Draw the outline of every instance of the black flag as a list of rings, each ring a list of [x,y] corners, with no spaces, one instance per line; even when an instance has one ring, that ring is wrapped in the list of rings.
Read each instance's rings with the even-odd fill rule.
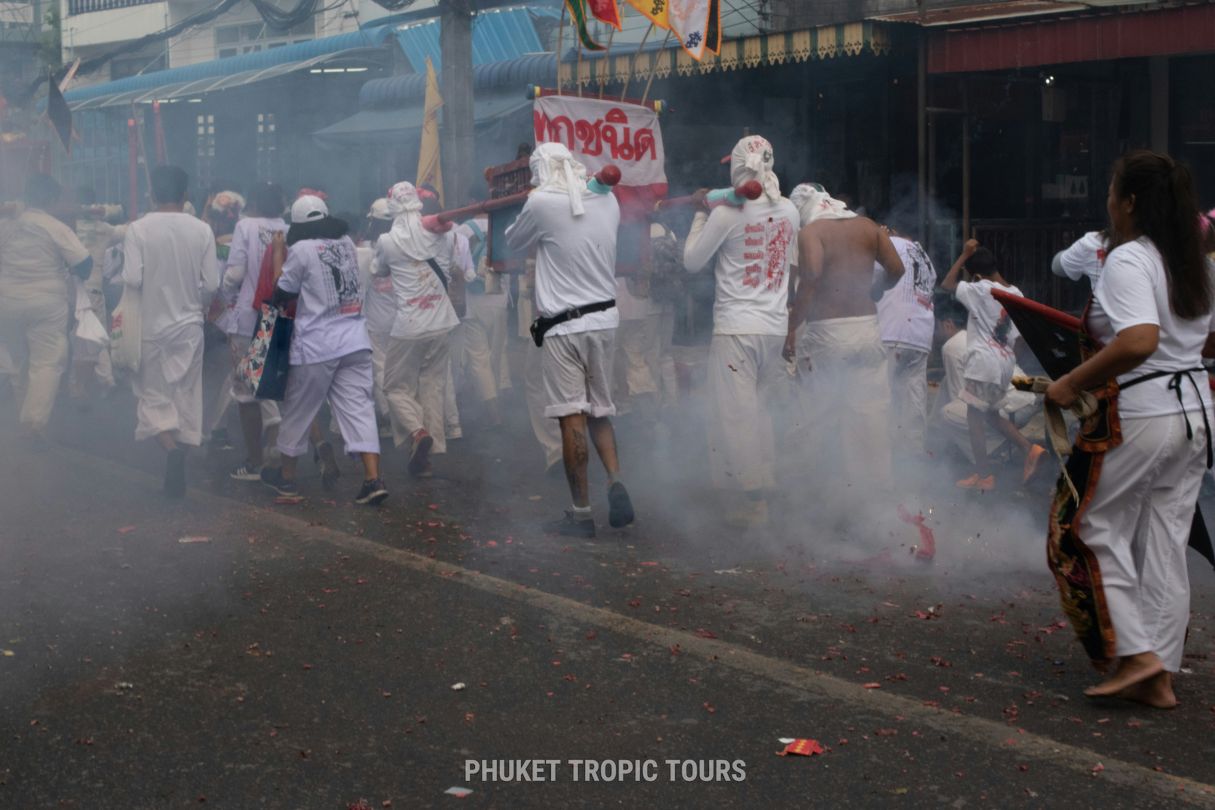
[[[49,79],[47,109],[48,118],[57,132],[65,150],[70,153],[70,148],[72,129],[71,112],[52,73]]]

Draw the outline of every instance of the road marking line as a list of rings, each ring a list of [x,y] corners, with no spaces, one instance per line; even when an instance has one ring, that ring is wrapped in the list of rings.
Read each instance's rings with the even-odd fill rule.
[[[307,520],[212,493],[191,489],[189,497],[231,510],[234,504],[247,511],[254,519],[280,526],[295,539],[338,547],[421,573],[581,622],[663,648],[678,644],[683,652],[835,702],[849,704],[861,711],[902,718],[995,750],[1006,749],[1021,759],[1031,759],[1091,777],[1099,761],[1104,767],[1100,777],[1113,783],[1156,793],[1174,802],[1215,809],[1215,786],[1192,778],[1158,772],[1139,764],[1107,756],[996,721],[927,706],[919,699],[863,688],[858,684],[784,660],[772,658],[719,639],[706,639],[689,632],[662,627],[552,593],[366,539],[327,527],[310,525]],[[107,463],[82,451],[60,447],[55,450],[110,476],[119,475],[142,486],[159,478],[124,464]]]

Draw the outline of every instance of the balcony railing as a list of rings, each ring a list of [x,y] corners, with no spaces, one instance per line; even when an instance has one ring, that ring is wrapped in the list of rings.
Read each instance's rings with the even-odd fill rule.
[[[69,0],[68,7],[69,15],[77,15],[86,13],[126,8],[142,5],[153,2],[160,2],[160,0]]]

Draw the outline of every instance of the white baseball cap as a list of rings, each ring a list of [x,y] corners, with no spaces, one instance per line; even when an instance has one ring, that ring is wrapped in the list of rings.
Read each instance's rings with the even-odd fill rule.
[[[367,218],[371,219],[391,221],[393,217],[389,210],[387,198],[379,198],[372,202]]]
[[[330,214],[324,201],[317,196],[309,195],[302,195],[291,205],[291,223],[296,224],[322,219]]]

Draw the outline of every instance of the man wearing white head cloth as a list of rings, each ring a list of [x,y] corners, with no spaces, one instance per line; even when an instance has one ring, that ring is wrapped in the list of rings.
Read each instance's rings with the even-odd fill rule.
[[[858,216],[816,184],[801,184],[792,193],[803,226],[799,235],[800,263],[796,297],[790,314],[784,354],[787,360],[796,357],[806,381],[803,392],[805,426],[816,443],[815,457],[839,459],[843,485],[864,484],[853,491],[889,485],[890,477],[889,409],[890,397],[885,351],[881,339],[875,302],[904,275],[904,265],[887,232],[870,219]],[[884,270],[875,280],[875,262]]]
[[[589,191],[585,169],[561,143],[540,144],[531,155],[532,182],[536,187],[514,223],[505,232],[510,249],[523,253],[535,250],[536,307],[539,317],[532,327],[542,341],[542,374],[547,403],[544,415],[558,419],[561,428],[563,459],[574,505],[563,518],[546,526],[546,530],[569,536],[595,537],[595,526],[591,511],[587,473],[589,460],[588,434],[598,453],[609,478],[609,524],[616,529],[630,524],[635,516],[628,493],[621,481],[614,434],[610,418],[617,411],[610,397],[616,329],[620,320],[615,301],[616,238],[620,219],[619,205],[613,195]]]
[[[449,333],[460,323],[446,291],[453,260],[453,241],[434,223],[423,221],[421,200],[415,187],[406,181],[395,184],[388,194],[388,212],[394,217],[391,230],[376,241],[377,274],[391,276],[397,307],[384,367],[384,390],[391,416],[396,446],[410,443],[410,474],[425,478],[431,471],[429,456],[446,452],[445,409],[450,357]]]
[[[696,273],[715,260],[714,332],[710,347],[708,374],[711,415],[709,426],[710,455],[714,485],[720,489],[741,491],[743,497],[727,517],[730,523],[743,527],[762,526],[767,522],[766,492],[775,487],[771,401],[787,375],[780,353],[788,319],[789,273],[798,260],[797,211],[781,194],[774,170],[774,154],[771,144],[760,136],[749,136],[736,143],[730,158],[732,186],[756,179],[763,186],[764,194],[738,208],[726,206],[696,213],[684,248],[684,268]]]

